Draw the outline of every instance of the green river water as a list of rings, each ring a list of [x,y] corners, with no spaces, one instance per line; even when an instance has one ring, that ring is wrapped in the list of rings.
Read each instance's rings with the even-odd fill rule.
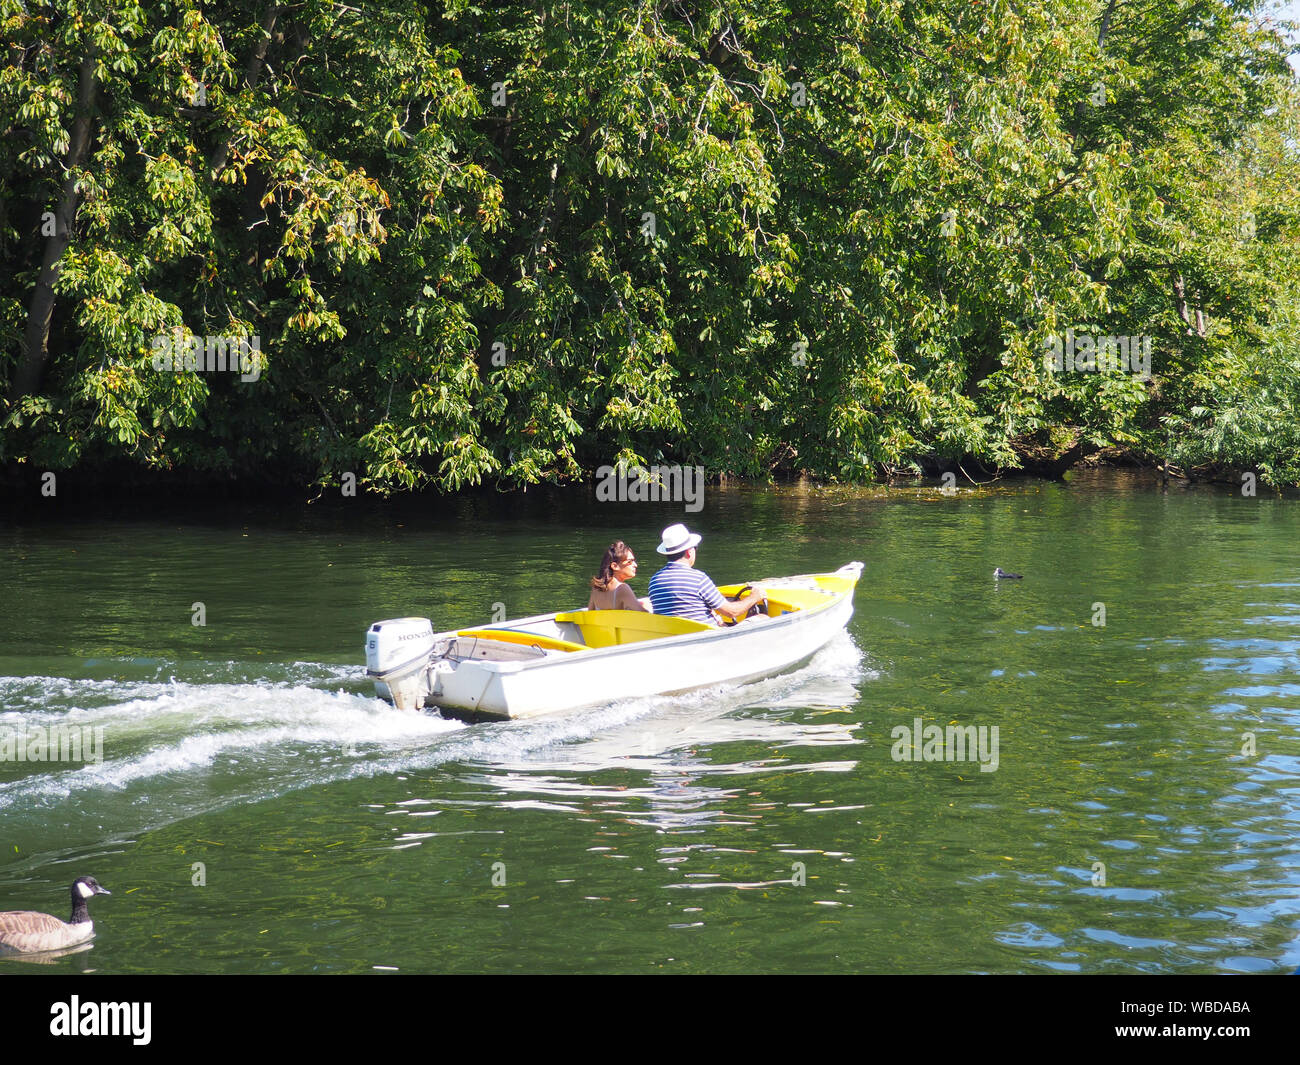
[[[136,973],[596,972],[1145,973],[1288,972],[1300,967],[1300,503],[1213,487],[1161,489],[1150,477],[1108,474],[1057,485],[1026,481],[945,495],[932,486],[875,490],[709,487],[699,514],[675,504],[597,503],[584,493],[476,497],[382,508],[355,501],[302,507],[137,505],[95,513],[31,503],[0,518],[0,741],[59,724],[102,729],[102,759],[68,764],[0,759],[0,908],[64,912],[70,880],[90,873],[114,892],[94,903],[94,948],[41,966],[0,959],[0,971]],[[659,529],[680,520],[704,534],[698,566],[719,582],[829,570],[857,558],[866,566],[849,630],[799,671],[745,686],[627,702],[531,722],[473,725],[399,712],[376,700],[364,676],[363,633],[373,620],[415,614],[444,629],[488,621],[499,602],[511,618],[584,604],[586,582],[611,538],[627,539],[642,562],[638,593],[654,570]],[[898,761],[894,728],[933,724],[998,728],[997,761]],[[1025,580],[995,582],[999,564]]]

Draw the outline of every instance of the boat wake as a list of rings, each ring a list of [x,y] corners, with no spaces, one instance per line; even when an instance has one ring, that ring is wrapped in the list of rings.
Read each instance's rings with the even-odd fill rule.
[[[79,664],[83,676],[0,677],[0,815],[7,843],[28,854],[40,850],[53,835],[66,843],[101,841],[107,824],[121,837],[238,803],[263,801],[292,791],[353,778],[423,770],[454,762],[480,767],[574,770],[632,764],[651,772],[670,764],[687,747],[750,738],[791,746],[854,742],[848,717],[836,713],[854,704],[864,671],[860,650],[843,633],[798,671],[749,685],[721,686],[682,696],[644,698],[537,720],[470,726],[432,714],[403,712],[371,696],[363,667],[302,663],[270,667],[257,679],[249,663],[176,664],[123,659]],[[50,759],[54,753],[67,755],[70,736],[83,740],[77,761]],[[794,721],[796,707],[827,711],[826,719]]]
[[[858,684],[874,676],[848,634],[840,634],[802,669],[752,684],[719,686],[679,696],[660,696],[614,703],[602,708],[526,725],[532,744],[512,754],[501,745],[499,735],[482,741],[484,747],[466,746],[456,780],[479,797],[407,800],[391,812],[419,815],[421,806],[483,805],[568,811],[576,816],[593,816],[593,810],[617,808],[620,819],[666,831],[700,826],[736,816],[726,798],[734,792],[754,787],[765,773],[850,773],[858,761],[828,749],[858,745]],[[397,846],[418,845],[409,834]]]

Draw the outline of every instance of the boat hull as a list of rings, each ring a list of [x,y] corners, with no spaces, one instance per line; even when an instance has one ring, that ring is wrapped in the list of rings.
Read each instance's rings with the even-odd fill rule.
[[[803,663],[843,630],[853,612],[852,596],[861,565],[855,562],[835,573],[768,581],[770,602],[784,593],[787,598],[802,596],[803,605],[736,624],[651,638],[638,633],[632,642],[567,650],[585,635],[595,638],[597,630],[583,626],[584,613],[543,615],[504,623],[500,629],[450,631],[432,636],[435,647],[454,646],[453,641],[475,639],[507,656],[507,660],[480,659],[461,652],[454,662],[433,654],[423,705],[434,706],[448,714],[477,720],[527,718],[630,698],[675,694],[728,683],[743,683],[780,673]]]

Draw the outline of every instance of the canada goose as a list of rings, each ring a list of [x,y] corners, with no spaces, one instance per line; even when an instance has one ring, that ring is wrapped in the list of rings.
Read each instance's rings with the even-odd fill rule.
[[[89,940],[93,935],[93,924],[88,913],[87,900],[95,894],[112,894],[91,877],[79,877],[71,884],[72,914],[67,923],[51,915],[32,911],[16,911],[0,912],[0,953],[30,953],[58,950]]]
[[[994,576],[996,580],[1011,579],[1023,579],[1023,575],[1014,573],[1005,572],[999,567],[995,567]]]

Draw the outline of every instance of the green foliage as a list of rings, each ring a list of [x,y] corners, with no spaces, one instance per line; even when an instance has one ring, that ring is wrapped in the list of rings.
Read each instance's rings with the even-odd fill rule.
[[[193,0],[0,0],[7,55],[0,96],[0,460],[54,468],[127,460],[144,468],[329,485],[350,470],[374,492],[570,480],[602,463],[680,461],[753,477],[786,470],[848,480],[970,457],[1002,468],[1108,446],[1189,465],[1252,465],[1277,483],[1300,483],[1293,416],[1300,401],[1295,325],[1300,319],[1300,104],[1279,35],[1221,0],[1138,5],[1096,0],[893,0],[518,4],[263,2],[254,11]],[[1043,360],[1048,339],[1066,332],[1152,338],[1153,375],[1052,372]],[[193,338],[259,338],[258,378],[157,370],[159,344],[183,347]],[[33,366],[34,297],[48,249],[58,251],[54,307],[37,388],[16,390],[20,369]],[[89,150],[71,173],[84,69],[93,73]],[[62,202],[72,207],[65,248],[48,232]]]

